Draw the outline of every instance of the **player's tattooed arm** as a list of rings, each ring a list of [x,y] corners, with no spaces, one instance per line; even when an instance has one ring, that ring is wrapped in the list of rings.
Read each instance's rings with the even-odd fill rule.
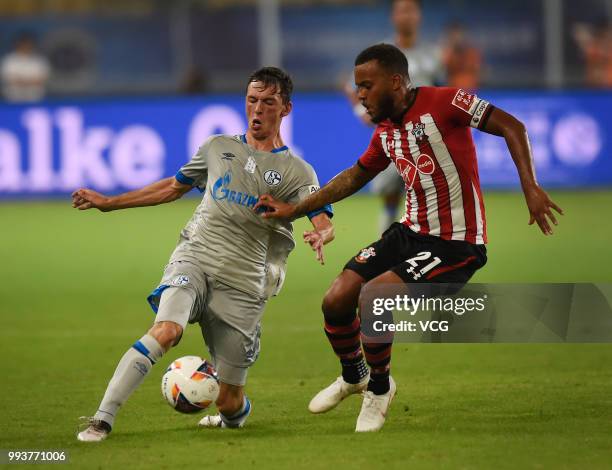
[[[255,207],[256,211],[259,207],[266,207],[268,210],[261,215],[266,218],[283,218],[294,219],[332,203],[339,201],[355,193],[376,176],[376,172],[366,170],[357,164],[355,164],[340,173],[318,191],[315,192],[295,205],[275,200],[271,195],[262,195]]]
[[[517,169],[523,191],[530,214],[529,226],[536,222],[545,235],[552,235],[552,230],[548,218],[555,225],[559,224],[551,209],[563,215],[562,209],[552,201],[546,192],[537,183],[531,149],[526,128],[523,123],[511,115],[498,108],[494,108],[482,130],[487,133],[504,137],[509,151]]]
[[[78,189],[72,193],[72,206],[80,210],[85,210],[95,208],[103,212],[121,209],[136,207],[151,206],[174,201],[179,198],[192,189],[191,185],[185,185],[179,182],[173,177],[169,177],[161,180],[137,190],[125,193],[115,196],[107,196],[90,189]]]
[[[309,231],[305,231],[303,234],[304,242],[309,244],[311,246],[312,250],[316,252],[316,259],[322,264],[324,264],[323,247],[326,244],[332,241],[335,237],[334,229],[330,218],[326,213],[322,213],[315,216],[310,219],[315,230]]]

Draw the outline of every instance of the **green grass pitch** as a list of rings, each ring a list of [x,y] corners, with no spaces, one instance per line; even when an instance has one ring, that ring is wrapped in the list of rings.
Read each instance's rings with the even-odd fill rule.
[[[336,205],[336,241],[326,249],[327,264],[318,266],[311,251],[300,242],[290,258],[286,284],[280,296],[270,301],[263,322],[262,355],[250,373],[247,391],[255,407],[246,428],[239,430],[200,430],[195,427],[198,416],[180,415],[163,403],[159,382],[167,363],[184,354],[206,354],[198,328],[188,328],[181,344],[162,360],[120,413],[110,439],[96,446],[76,442],[77,417],[94,412],[119,357],[149,326],[154,318],[144,299],[156,285],[181,228],[198,202],[193,198],[164,206],[103,214],[96,211],[81,212],[71,209],[68,201],[0,203],[0,305],[3,391],[0,403],[0,449],[67,449],[74,468],[253,468],[577,468],[610,468],[612,457],[612,345],[549,344],[545,345],[478,345],[400,344],[394,348],[392,372],[399,386],[383,432],[357,436],[353,431],[361,400],[354,396],[326,415],[309,415],[306,406],[312,395],[336,377],[340,370],[322,331],[321,300],[328,285],[348,258],[376,237],[378,202],[371,197],[357,196]],[[610,247],[612,192],[553,192],[554,199],[567,211],[553,237],[547,238],[527,224],[527,212],[520,193],[486,193],[489,228],[489,263],[473,280],[484,282],[612,282],[612,251]],[[300,236],[307,224],[299,222],[295,230]]]

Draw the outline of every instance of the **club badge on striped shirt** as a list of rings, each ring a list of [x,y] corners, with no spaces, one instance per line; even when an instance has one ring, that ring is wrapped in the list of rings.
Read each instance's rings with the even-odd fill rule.
[[[425,124],[421,122],[417,122],[413,127],[411,131],[411,132],[415,137],[415,138],[418,144],[419,143],[429,140],[425,132]]]

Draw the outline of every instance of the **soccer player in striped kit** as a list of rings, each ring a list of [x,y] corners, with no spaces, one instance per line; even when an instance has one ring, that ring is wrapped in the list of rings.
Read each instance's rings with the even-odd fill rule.
[[[442,283],[465,284],[486,262],[486,219],[477,166],[476,154],[470,127],[504,138],[517,169],[530,215],[529,225],[536,222],[545,235],[552,235],[551,223],[558,224],[552,210],[563,212],[537,183],[526,129],[520,121],[472,93],[457,88],[437,87],[412,87],[408,73],[408,63],[403,53],[393,45],[379,44],[367,48],[358,55],[355,62],[355,80],[360,100],[377,126],[368,148],[355,164],[338,175],[318,192],[294,205],[280,202],[267,195],[262,196],[258,204],[269,208],[263,217],[292,218],[355,193],[389,165],[393,164],[403,179],[407,189],[405,217],[384,233],[382,238],[362,250],[347,263],[326,294],[322,304],[326,334],[342,365],[342,375],[329,386],[318,393],[308,405],[312,413],[323,413],[333,408],[350,394],[364,392],[363,404],[356,425],[356,432],[377,431],[382,427],[396,387],[390,375],[391,343],[371,343],[361,335],[358,302],[362,287],[381,284]]]
[[[445,83],[445,74],[441,48],[435,44],[422,40],[420,32],[422,20],[422,0],[392,0],[390,21],[393,26],[393,35],[382,42],[394,44],[404,53],[410,65],[409,73],[413,86],[428,86]],[[381,235],[398,217],[398,211],[405,194],[405,185],[400,175],[390,166],[381,172],[372,180],[371,191],[380,196],[383,206],[380,214],[379,229]],[[344,91],[352,105],[355,114],[365,125],[376,127],[361,103],[352,76],[345,86]]]

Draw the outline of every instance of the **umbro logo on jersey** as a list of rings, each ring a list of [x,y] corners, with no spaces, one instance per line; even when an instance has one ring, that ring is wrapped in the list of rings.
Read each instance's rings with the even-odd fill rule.
[[[282,181],[282,177],[280,173],[275,170],[267,170],[264,174],[264,181],[270,186],[277,186]]]
[[[227,152],[222,154],[222,158],[223,160],[227,160],[232,161],[236,156],[232,153]]]

